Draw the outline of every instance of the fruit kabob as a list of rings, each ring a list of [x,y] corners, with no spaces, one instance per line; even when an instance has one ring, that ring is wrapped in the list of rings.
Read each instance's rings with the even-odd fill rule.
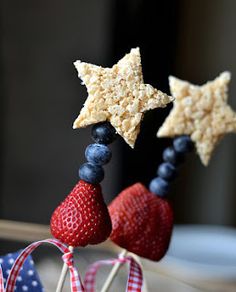
[[[96,124],[92,128],[92,137],[95,143],[90,145],[86,148],[85,155],[87,162],[82,165],[79,169],[79,174],[80,180],[72,191],[60,205],[56,209],[51,218],[51,232],[54,237],[69,246],[72,251],[76,247],[86,246],[88,244],[97,244],[107,239],[112,231],[112,226],[107,207],[104,202],[100,184],[104,177],[103,165],[109,162],[111,158],[111,152],[107,145],[113,142],[116,133],[123,137],[128,144],[133,148],[140,129],[140,124],[142,120],[144,113],[148,110],[165,106],[174,99],[151,86],[143,83],[140,53],[138,47],[126,55],[116,64],[111,68],[103,68],[99,66],[78,61],[74,63],[82,82],[86,85],[88,93],[88,97],[79,115],[74,123],[74,128],[84,127],[92,124]],[[66,264],[64,265],[58,285],[57,292],[62,290],[67,268]]]
[[[104,176],[103,166],[111,160],[111,152],[107,145],[113,141],[116,133],[123,137],[128,144],[133,148],[140,129],[140,124],[146,111],[156,108],[162,108],[173,101],[172,97],[143,82],[140,53],[138,48],[132,50],[111,68],[104,68],[79,61],[75,62],[79,75],[88,90],[88,97],[78,117],[74,123],[74,128],[95,124],[92,129],[92,137],[95,143],[88,146],[85,152],[87,162],[80,167],[79,174],[80,179],[71,192],[52,214],[50,225],[53,238],[34,242],[21,251],[13,262],[5,283],[0,262],[0,292],[13,292],[18,287],[17,282],[24,265],[32,252],[42,244],[50,244],[58,248],[63,254],[62,258],[65,263],[57,287],[57,292],[62,291],[67,269],[70,274],[70,283],[72,292],[94,291],[95,282],[90,283],[93,278],[86,278],[84,288],[73,259],[74,248],[83,247],[89,244],[97,244],[106,240],[112,231],[112,224],[108,209],[104,201],[100,184]],[[141,291],[142,283],[142,274],[140,266],[129,256],[118,260],[129,263],[130,268],[127,291]],[[139,285],[137,289],[137,271],[139,275]]]
[[[113,227],[110,239],[121,247],[142,257],[157,261],[161,259],[168,249],[169,239],[171,235],[172,220],[173,218],[171,209],[167,200],[161,200],[168,195],[170,183],[176,176],[178,167],[184,159],[185,154],[193,150],[194,146],[203,164],[207,166],[215,146],[226,133],[236,132],[236,114],[227,103],[228,95],[228,84],[230,80],[230,72],[223,72],[220,76],[202,86],[197,86],[171,76],[169,79],[171,93],[174,98],[173,107],[157,134],[158,137],[173,137],[173,145],[163,150],[163,158],[164,162],[160,164],[157,170],[157,177],[151,180],[148,191],[140,182],[135,184],[121,192],[109,205],[109,210]],[[104,292],[108,290],[121,263],[116,265],[111,272],[109,277],[102,290]]]

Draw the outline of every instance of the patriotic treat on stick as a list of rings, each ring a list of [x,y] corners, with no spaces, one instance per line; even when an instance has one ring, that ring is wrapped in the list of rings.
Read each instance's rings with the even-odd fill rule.
[[[174,99],[151,86],[143,82],[140,53],[138,48],[134,49],[111,68],[104,68],[79,61],[75,62],[76,67],[80,78],[86,86],[88,91],[88,97],[78,117],[74,123],[74,128],[84,127],[88,125],[94,124],[92,131],[92,136],[96,143],[89,145],[85,151],[85,155],[87,162],[82,165],[79,170],[80,181],[64,201],[57,208],[54,212],[51,219],[51,232],[54,237],[69,245],[74,247],[100,243],[105,240],[110,235],[111,229],[111,223],[107,208],[103,200],[99,183],[103,180],[104,174],[103,165],[109,162],[111,158],[111,150],[106,146],[114,140],[115,132],[121,135],[128,144],[133,148],[140,128],[140,124],[145,111],[160,107],[164,107]],[[60,287],[57,291],[62,291]],[[60,282],[64,283],[62,278]],[[65,277],[65,274],[60,277]]]

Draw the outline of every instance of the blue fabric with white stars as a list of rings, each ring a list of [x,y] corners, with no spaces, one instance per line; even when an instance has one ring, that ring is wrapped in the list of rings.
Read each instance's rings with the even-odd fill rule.
[[[21,269],[16,281],[15,292],[45,292],[42,285],[35,267],[33,260],[31,256],[29,256],[26,260],[22,268]],[[15,260],[18,256],[21,251],[19,251],[14,253],[10,253],[4,256],[0,256],[0,263],[2,267],[3,272],[4,284],[5,285],[12,266]]]

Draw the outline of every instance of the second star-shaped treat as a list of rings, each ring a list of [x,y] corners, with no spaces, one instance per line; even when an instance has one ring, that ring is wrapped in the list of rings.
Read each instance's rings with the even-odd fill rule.
[[[194,85],[186,81],[181,80],[171,76],[169,79],[170,89],[171,93],[175,99],[173,108],[166,120],[157,133],[158,137],[172,137],[185,134],[190,136],[196,147],[198,153],[202,162],[206,166],[207,166],[214,149],[219,140],[227,133],[236,132],[236,114],[227,103],[228,95],[228,84],[230,80],[230,72],[223,72],[219,77],[201,86]]]
[[[73,128],[78,128],[105,121],[109,121],[116,130],[132,148],[133,147],[140,129],[140,124],[145,111],[160,107],[164,107],[173,100],[173,98],[147,84],[144,84],[142,73],[141,60],[139,48],[130,50],[132,51],[123,57],[120,61],[111,68],[105,68],[91,64],[78,61],[75,62],[75,66],[78,71],[79,76],[87,87],[88,97],[79,115],[74,123]]]

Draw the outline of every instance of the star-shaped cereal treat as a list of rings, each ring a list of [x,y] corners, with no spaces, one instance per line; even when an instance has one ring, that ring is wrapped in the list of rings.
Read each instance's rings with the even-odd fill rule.
[[[74,122],[73,128],[78,128],[105,121],[109,121],[116,130],[132,148],[133,147],[140,129],[140,124],[144,114],[148,110],[160,107],[164,107],[174,99],[148,84],[144,84],[142,73],[141,60],[139,48],[132,49],[130,53],[125,55],[120,61],[111,68],[105,68],[91,64],[78,61],[74,63],[80,77],[87,88],[88,93],[88,97],[78,117]]]
[[[227,98],[228,84],[230,80],[230,72],[224,72],[215,79],[201,86],[193,85],[186,81],[180,80],[174,77],[169,77],[170,91],[175,99],[173,108],[156,135],[159,137],[172,137],[185,134],[190,136],[193,142],[195,142],[197,153],[198,153],[203,164],[207,166],[213,151],[216,145],[223,136],[227,133],[236,132],[236,114],[227,103]]]

